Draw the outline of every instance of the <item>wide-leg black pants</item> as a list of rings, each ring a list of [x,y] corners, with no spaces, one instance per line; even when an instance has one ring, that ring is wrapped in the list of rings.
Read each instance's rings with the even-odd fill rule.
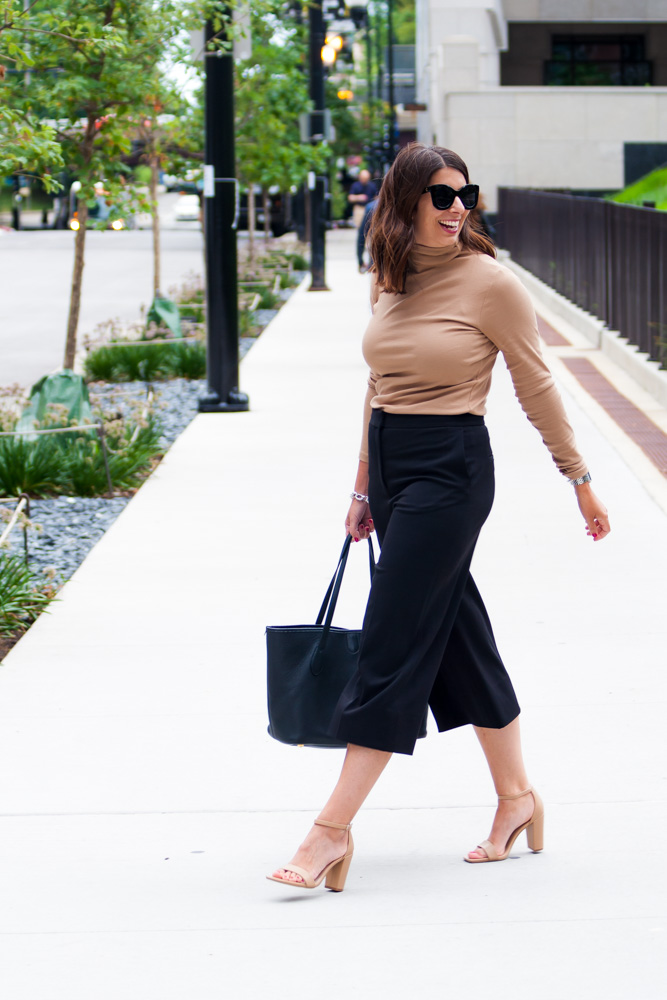
[[[510,723],[520,712],[513,688],[497,649],[489,618],[469,570],[477,537],[490,511],[494,493],[493,458],[483,417],[467,414],[451,416],[391,414],[375,410],[369,426],[369,503],[382,550],[364,618],[358,673],[345,688],[333,717],[332,732],[344,741],[381,750],[412,754],[429,705],[441,732],[467,724],[499,729]]]

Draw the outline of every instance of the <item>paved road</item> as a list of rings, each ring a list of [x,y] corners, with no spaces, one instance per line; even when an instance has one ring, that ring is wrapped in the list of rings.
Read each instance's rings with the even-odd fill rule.
[[[0,271],[2,288],[0,322],[0,387],[16,383],[27,386],[46,373],[60,367],[64,348],[74,247],[74,232],[45,230],[41,231],[0,232]],[[93,331],[96,325],[116,317],[124,321],[139,321],[141,305],[148,307],[152,298],[152,236],[150,231],[97,232],[88,232],[79,333],[80,338]],[[173,206],[178,195],[166,195],[161,198],[162,234],[162,285],[165,292],[192,272],[201,273],[203,268],[202,234],[197,223],[174,223]]]

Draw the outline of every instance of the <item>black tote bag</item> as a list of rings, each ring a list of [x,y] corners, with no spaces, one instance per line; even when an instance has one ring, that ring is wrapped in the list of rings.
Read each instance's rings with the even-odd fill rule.
[[[345,747],[346,743],[331,737],[328,731],[336,705],[345,686],[356,671],[362,630],[353,630],[331,626],[352,539],[347,535],[339,561],[314,625],[270,626],[266,628],[267,648],[267,688],[269,721],[268,732],[275,739],[286,744],[336,748]],[[371,581],[376,568],[372,539],[368,538]]]

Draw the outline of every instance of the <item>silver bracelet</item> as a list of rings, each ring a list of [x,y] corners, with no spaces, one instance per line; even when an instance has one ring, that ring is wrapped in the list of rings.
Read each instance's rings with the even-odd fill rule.
[[[583,477],[568,480],[571,485],[576,486],[582,485],[591,482],[591,476],[588,471]]]
[[[369,499],[367,495],[353,491],[350,495],[350,499],[352,499],[363,502],[368,503]]]

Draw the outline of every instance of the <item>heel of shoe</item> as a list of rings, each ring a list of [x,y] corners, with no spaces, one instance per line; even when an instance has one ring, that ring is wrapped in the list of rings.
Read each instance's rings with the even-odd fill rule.
[[[326,888],[336,892],[343,891],[352,858],[352,853],[349,853],[336,864],[327,875],[325,883]]]
[[[526,830],[528,846],[531,851],[537,853],[543,850],[544,844],[544,813],[541,809]]]

